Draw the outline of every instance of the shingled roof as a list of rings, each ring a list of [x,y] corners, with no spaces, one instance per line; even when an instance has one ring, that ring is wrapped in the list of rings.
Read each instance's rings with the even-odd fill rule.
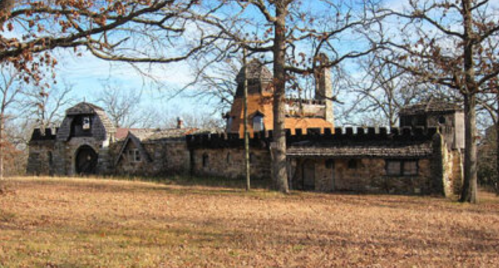
[[[91,114],[94,114],[97,110],[100,111],[104,111],[103,108],[100,107],[90,103],[85,102],[81,102],[66,110],[66,114],[69,115]]]
[[[433,150],[431,139],[426,141],[353,141],[347,142],[343,141],[339,142],[324,142],[316,143],[308,141],[293,145],[287,148],[287,156],[292,157],[326,157],[331,158],[358,157],[367,158],[371,157],[408,158],[428,157],[432,154]]]
[[[252,80],[271,81],[273,76],[269,69],[257,59],[253,59],[245,66],[243,66],[236,77],[236,81],[241,84],[244,80],[244,77],[245,69],[247,69],[247,73],[246,71],[248,81],[249,80]]]
[[[443,101],[438,101],[431,98],[428,102],[415,104],[415,105],[406,106],[400,110],[400,115],[410,115],[423,114],[437,112],[449,112],[462,111],[463,108],[454,103],[447,102]]]

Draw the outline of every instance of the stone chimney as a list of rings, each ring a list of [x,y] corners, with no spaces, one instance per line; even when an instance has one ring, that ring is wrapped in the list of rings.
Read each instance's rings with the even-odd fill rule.
[[[325,54],[321,53],[317,60],[317,65],[318,69],[315,74],[316,89],[315,94],[315,98],[326,103],[325,119],[334,125],[334,118],[332,97],[332,91],[331,70],[329,67],[321,68],[319,67],[328,64],[329,60]]]
[[[178,117],[177,120],[177,129],[182,129],[183,127],[183,122],[182,118]]]

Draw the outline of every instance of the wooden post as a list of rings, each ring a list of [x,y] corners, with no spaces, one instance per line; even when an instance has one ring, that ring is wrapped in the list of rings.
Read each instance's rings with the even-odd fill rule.
[[[245,161],[246,183],[246,191],[251,191],[250,165],[249,144],[249,134],[247,128],[248,121],[247,114],[247,104],[248,86],[248,82],[247,77],[248,73],[247,71],[246,52],[246,48],[243,48],[243,68],[244,72],[243,91],[244,92],[243,97],[244,113],[243,111],[244,121],[244,139],[245,157]]]

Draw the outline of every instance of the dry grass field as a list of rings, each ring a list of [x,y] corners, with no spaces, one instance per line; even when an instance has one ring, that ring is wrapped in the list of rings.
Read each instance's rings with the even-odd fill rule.
[[[324,194],[295,192],[288,196],[264,190],[258,190],[248,193],[236,188],[226,187],[163,184],[143,182],[92,179],[51,178],[14,178],[7,181],[9,192],[0,197],[0,267],[346,267],[499,267],[499,198],[482,192],[482,203],[478,205],[460,204],[439,198],[377,195]]]

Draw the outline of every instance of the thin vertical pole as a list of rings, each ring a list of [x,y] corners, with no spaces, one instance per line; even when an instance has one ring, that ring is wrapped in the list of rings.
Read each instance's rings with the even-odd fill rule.
[[[249,144],[249,135],[248,130],[247,105],[248,85],[247,76],[248,72],[247,71],[246,52],[246,48],[243,48],[243,65],[244,75],[243,90],[244,92],[243,97],[244,113],[243,111],[244,123],[244,138],[245,156],[245,160],[246,182],[246,191],[250,191],[251,187],[250,172],[250,167]]]

